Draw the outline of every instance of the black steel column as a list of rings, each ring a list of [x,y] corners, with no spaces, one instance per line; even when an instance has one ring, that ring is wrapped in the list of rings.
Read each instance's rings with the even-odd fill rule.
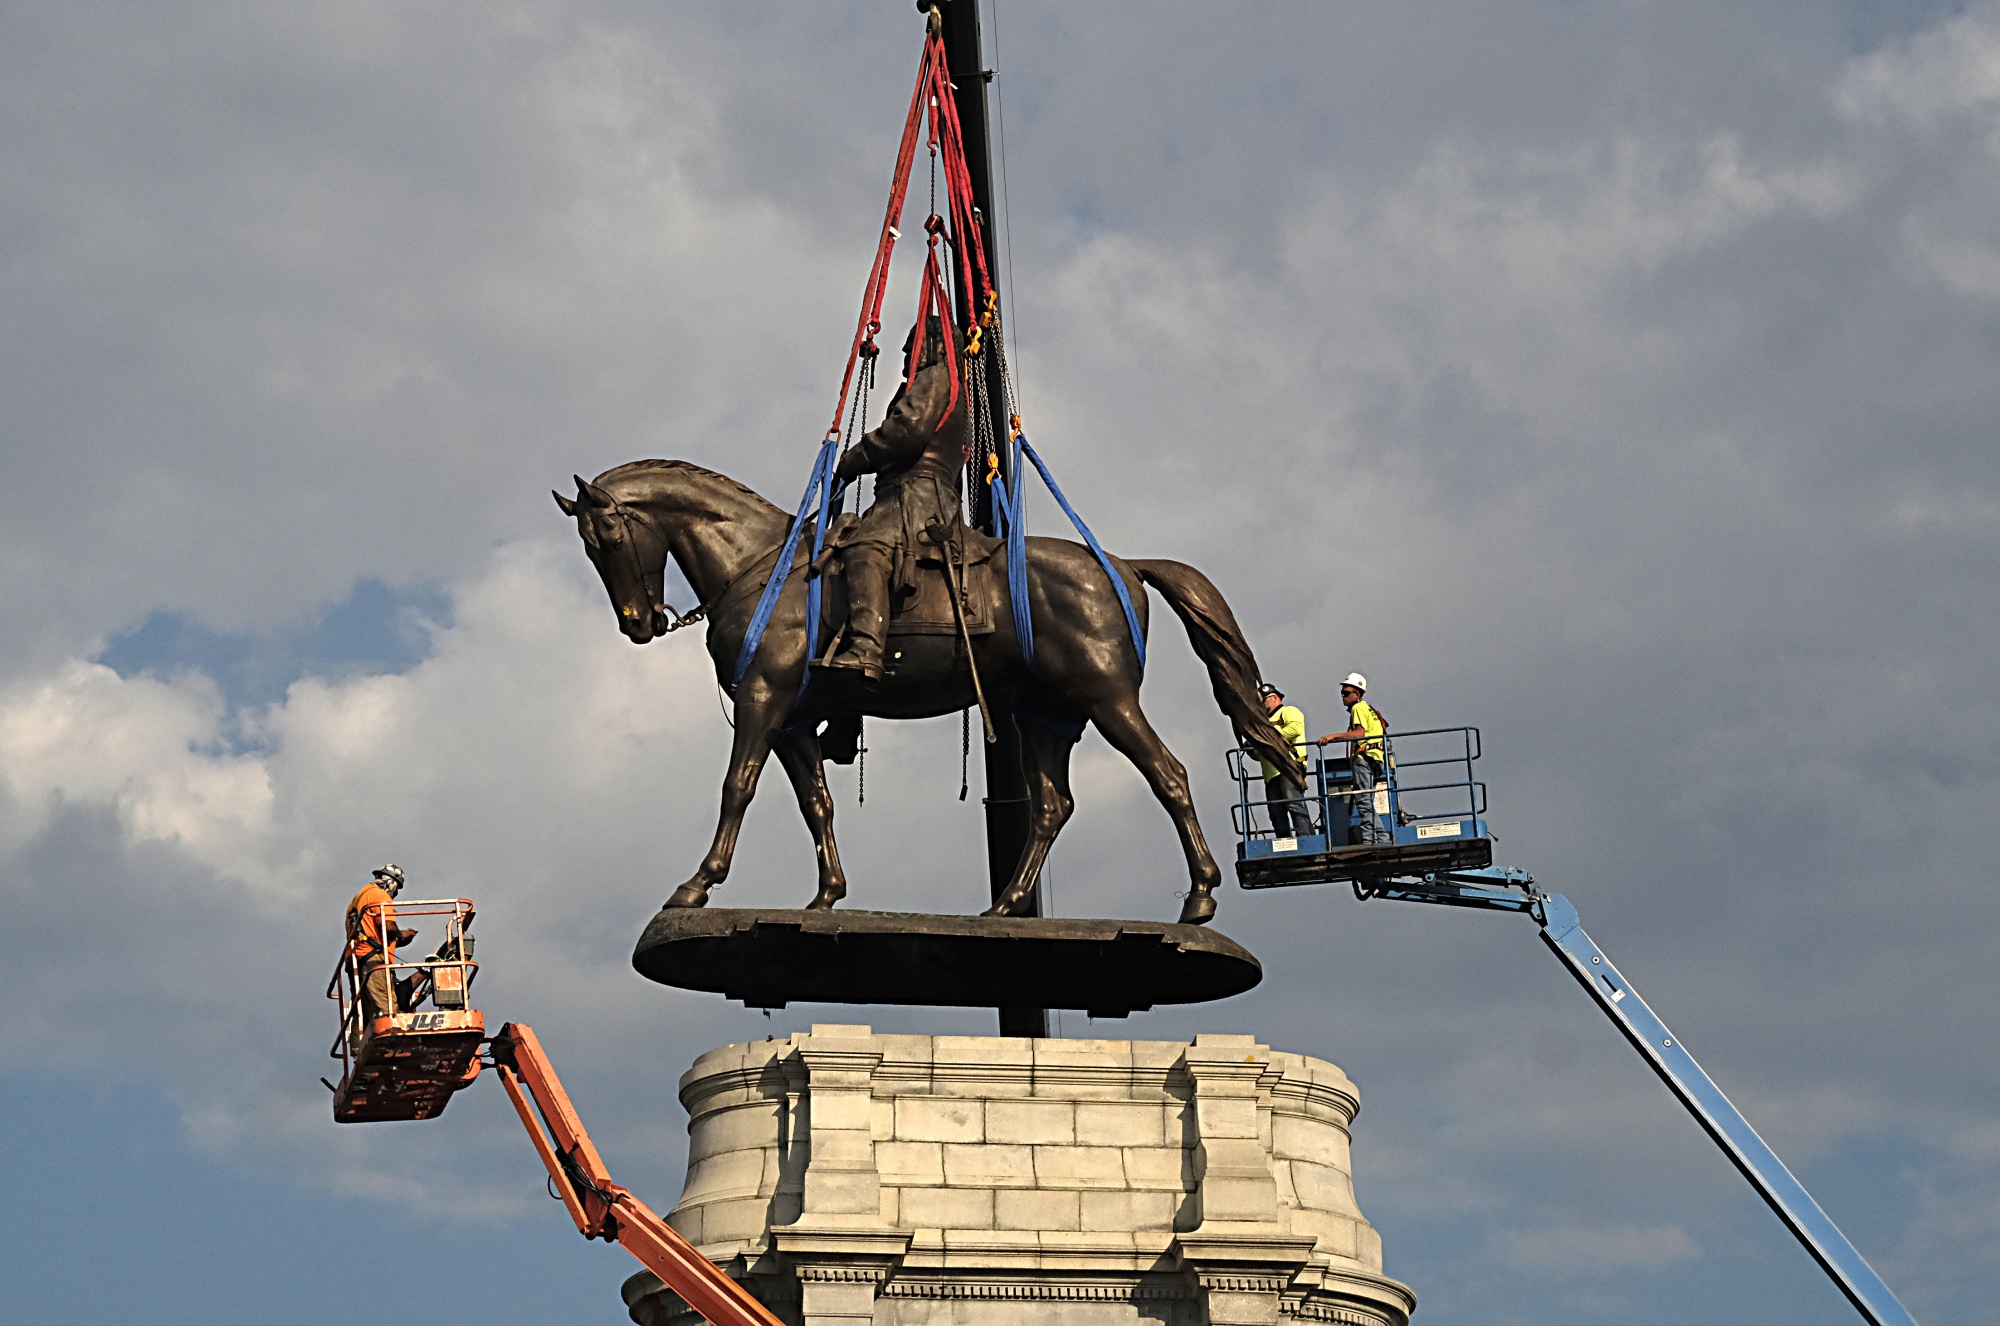
[[[996,293],[1000,287],[999,253],[995,243],[992,160],[987,98],[989,76],[982,57],[977,0],[921,0],[918,9],[927,13],[934,5],[942,16],[942,32],[964,143],[964,150],[990,274]],[[987,846],[991,897],[996,901],[1011,879],[1029,838],[1030,814],[1018,732],[1011,714],[1001,709],[994,714],[997,741],[985,748]],[[1046,1037],[1049,1033],[1048,1010],[1029,1006],[998,1009],[1001,1036]],[[997,443],[1004,443],[1009,422],[1004,377],[996,371],[988,374],[988,394]],[[960,326],[978,315],[973,291],[958,291]],[[982,529],[994,533],[991,500],[976,500],[973,517]],[[1029,914],[1041,915],[1039,879]]]

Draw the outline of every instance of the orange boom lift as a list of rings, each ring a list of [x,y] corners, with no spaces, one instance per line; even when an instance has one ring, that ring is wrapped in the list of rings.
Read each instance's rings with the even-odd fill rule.
[[[613,1180],[531,1027],[513,1022],[486,1038],[483,1015],[469,1004],[469,990],[479,967],[473,960],[472,903],[463,898],[397,903],[397,919],[442,918],[446,938],[428,958],[390,963],[398,1007],[395,1013],[367,1019],[361,1001],[357,958],[345,949],[326,993],[340,1004],[340,1028],[330,1055],[344,1064],[340,1085],[331,1084],[336,1122],[406,1121],[433,1118],[488,1065],[498,1076],[576,1227],[584,1237],[619,1243],[713,1326],[784,1326],[779,1318],[701,1253],[644,1202]]]

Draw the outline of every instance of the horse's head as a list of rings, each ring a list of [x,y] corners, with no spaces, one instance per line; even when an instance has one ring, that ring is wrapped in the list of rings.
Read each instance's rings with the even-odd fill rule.
[[[552,494],[564,514],[575,518],[587,553],[609,595],[621,631],[635,644],[645,644],[666,631],[668,620],[663,606],[665,569],[669,546],[665,533],[649,515],[634,507],[621,503],[607,489],[574,476],[578,491],[575,500],[558,493]]]

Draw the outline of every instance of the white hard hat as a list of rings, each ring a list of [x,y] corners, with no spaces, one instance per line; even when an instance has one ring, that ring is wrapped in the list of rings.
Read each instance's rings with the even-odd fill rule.
[[[1350,686],[1365,692],[1368,684],[1365,676],[1357,672],[1352,672],[1343,679],[1341,686]]]
[[[386,881],[386,886],[392,893],[398,891],[404,886],[405,880],[404,872],[398,865],[391,863],[377,869],[373,873],[374,879]]]

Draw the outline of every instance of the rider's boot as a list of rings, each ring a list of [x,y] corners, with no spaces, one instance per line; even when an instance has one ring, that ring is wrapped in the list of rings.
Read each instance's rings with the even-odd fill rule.
[[[824,667],[857,670],[869,681],[879,681],[883,674],[884,637],[886,632],[891,557],[888,550],[864,544],[843,552],[843,572],[849,603],[849,617],[845,644]]]

